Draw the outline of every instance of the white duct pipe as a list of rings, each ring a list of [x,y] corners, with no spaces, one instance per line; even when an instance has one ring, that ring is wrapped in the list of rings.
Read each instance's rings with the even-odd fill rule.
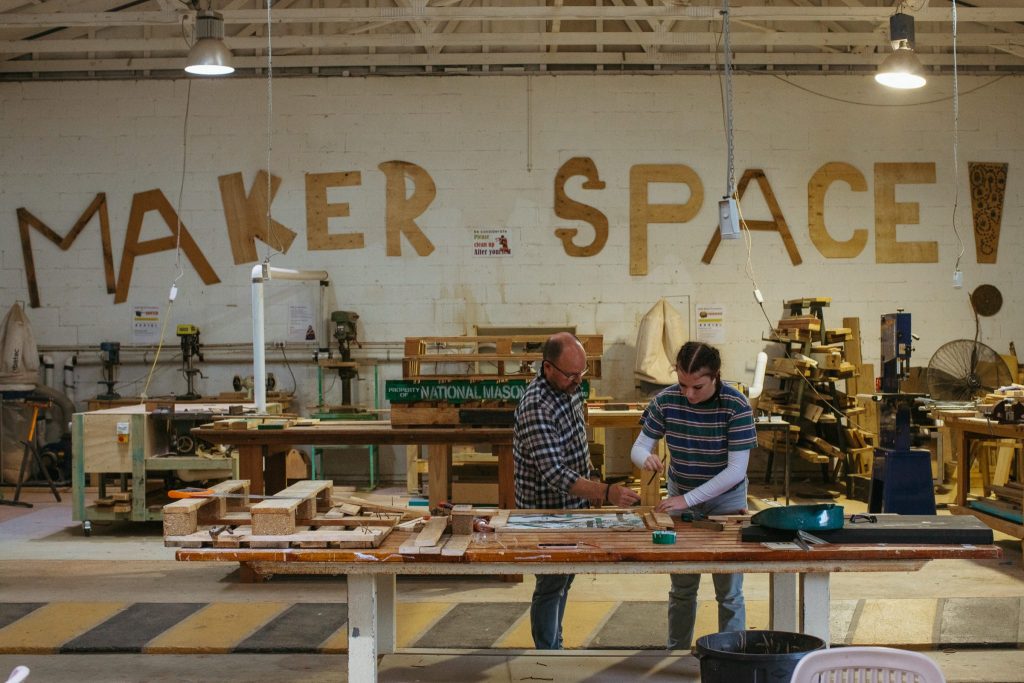
[[[45,354],[41,356],[43,371],[43,383],[49,387],[53,385],[53,377],[55,365],[53,357]]]
[[[254,396],[258,412],[262,413],[266,411],[266,369],[264,303],[263,282],[273,280],[321,281],[323,287],[329,279],[328,271],[304,271],[274,267],[265,263],[253,266],[251,274],[252,286],[252,306],[253,324]]]
[[[763,386],[767,362],[767,354],[763,351],[757,354],[754,375],[754,380],[749,389],[748,398],[753,400],[759,397],[763,390]]]

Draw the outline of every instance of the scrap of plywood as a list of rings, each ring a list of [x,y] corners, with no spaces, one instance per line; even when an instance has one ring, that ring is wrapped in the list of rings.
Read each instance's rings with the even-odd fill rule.
[[[63,251],[67,251],[94,215],[98,215],[100,227],[102,254],[107,294],[115,292],[115,284],[109,220],[105,193],[98,193],[92,202],[81,215],[72,228],[63,238],[26,209],[20,207],[16,210],[19,226],[19,231],[31,307],[37,308],[41,305],[36,277],[34,259],[31,245],[29,228],[34,228]]]
[[[854,258],[862,252],[867,244],[868,230],[861,228],[853,230],[851,237],[844,241],[834,239],[826,226],[824,216],[824,204],[825,196],[830,186],[837,181],[844,181],[854,192],[863,192],[867,190],[867,183],[862,173],[851,165],[843,162],[829,162],[820,167],[812,176],[808,183],[808,220],[809,236],[821,254],[827,258]]]
[[[132,202],[115,294],[115,303],[121,303],[127,300],[135,260],[137,256],[147,255],[165,251],[172,251],[179,247],[194,267],[204,283],[208,285],[219,283],[219,278],[163,193],[158,188],[135,194]],[[157,211],[163,219],[171,234],[167,236],[139,242],[144,216],[151,211]]]
[[[270,175],[264,170],[260,170],[255,177],[250,192],[246,195],[242,173],[223,175],[218,177],[220,191],[233,259],[236,265],[254,262],[259,259],[255,242],[257,238],[270,245],[279,252],[286,253],[297,234],[270,217],[270,205],[277,192],[282,181],[278,176]]]
[[[996,263],[1009,164],[1001,163],[968,162],[973,221],[976,249],[977,263]]]
[[[387,161],[377,166],[384,173],[386,181],[386,256],[401,256],[401,236],[405,236],[419,256],[426,256],[434,252],[434,246],[414,220],[424,213],[436,196],[436,185],[427,171],[418,165],[403,161]],[[406,178],[413,182],[413,195],[406,197]]]
[[[448,517],[441,516],[431,518],[424,527],[416,538],[415,543],[422,550],[423,547],[437,545],[438,541],[444,533],[448,524]]]
[[[554,183],[554,208],[556,216],[563,219],[584,221],[592,226],[594,231],[594,238],[589,244],[581,246],[574,243],[573,238],[580,232],[575,228],[564,227],[555,229],[555,235],[561,240],[566,254],[576,257],[588,257],[599,253],[606,244],[609,227],[608,219],[602,212],[591,206],[570,199],[565,192],[565,184],[571,177],[582,176],[586,178],[581,187],[586,190],[600,190],[606,188],[606,183],[600,180],[596,165],[590,157],[573,157],[564,163],[558,170]]]
[[[772,216],[772,220],[768,221],[744,220],[745,226],[752,231],[777,231],[780,236],[793,265],[798,265],[803,262],[801,257],[777,200],[764,172],[762,169],[746,169],[737,187],[737,203],[742,199],[751,180],[756,180]],[[702,263],[710,264],[721,241],[721,234],[717,225],[702,258]]]
[[[688,166],[680,164],[638,164],[630,168],[630,275],[646,275],[648,271],[648,225],[654,223],[684,223],[695,217],[703,204],[703,185],[697,173]],[[670,183],[687,185],[690,196],[684,204],[650,204],[649,199],[649,187],[650,183]]]
[[[351,172],[307,173],[305,177],[307,217],[307,249],[312,250],[358,249],[364,248],[364,235],[360,232],[331,234],[329,230],[328,219],[338,217],[348,217],[350,213],[349,204],[345,202],[328,203],[328,188],[333,187],[360,186],[361,182],[361,174],[357,171]]]
[[[472,536],[468,535],[452,535],[442,548],[441,553],[444,556],[460,556],[464,555],[470,543]]]
[[[897,225],[911,225],[919,223],[919,204],[915,202],[896,202],[896,186],[910,184],[929,184],[935,182],[935,162],[902,162],[898,163],[875,163],[875,246],[877,263],[938,263],[938,243],[933,241],[914,241],[900,242],[897,238]]]

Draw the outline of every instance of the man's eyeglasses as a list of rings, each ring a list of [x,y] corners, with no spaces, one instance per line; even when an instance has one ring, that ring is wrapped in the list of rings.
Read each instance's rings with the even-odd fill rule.
[[[574,373],[569,373],[563,370],[551,361],[545,361],[554,368],[566,378],[571,381],[581,381],[587,374],[590,368],[584,368],[582,371]]]

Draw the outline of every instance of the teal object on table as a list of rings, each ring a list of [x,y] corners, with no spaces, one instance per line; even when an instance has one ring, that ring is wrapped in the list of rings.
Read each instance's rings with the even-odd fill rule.
[[[769,508],[756,513],[751,519],[751,523],[770,528],[784,530],[820,531],[842,529],[844,522],[844,507],[833,503],[825,504],[796,505]]]

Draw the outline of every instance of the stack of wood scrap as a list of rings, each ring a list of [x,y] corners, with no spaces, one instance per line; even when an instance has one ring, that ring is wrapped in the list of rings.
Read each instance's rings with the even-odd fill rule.
[[[317,548],[371,548],[379,546],[394,527],[404,519],[422,516],[408,508],[378,504],[351,498],[334,499],[332,481],[301,481],[272,496],[261,498],[248,496],[249,481],[233,480],[214,485],[208,496],[182,499],[163,508],[165,545],[182,547]]]
[[[781,417],[800,429],[799,441],[794,450],[797,455],[813,464],[848,463],[849,447],[866,448],[866,444],[848,442],[845,432],[849,417],[863,412],[850,392],[857,390],[858,365],[847,358],[848,347],[859,363],[859,320],[845,317],[841,328],[826,328],[823,313],[832,300],[822,297],[809,297],[784,302],[786,315],[779,320],[776,329],[764,340],[783,344],[783,355],[773,359],[767,374],[778,379],[778,388],[765,390],[758,407]],[[778,455],[778,439],[766,437]],[[836,385],[843,382],[847,391],[841,391]]]
[[[472,539],[474,522],[478,514],[482,515],[483,511],[475,509],[469,505],[456,505],[449,516],[440,515],[428,519],[418,534],[411,536],[399,547],[399,552],[404,555],[427,555],[460,556],[464,555]]]
[[[984,505],[999,512],[1001,516],[1014,521],[1019,524],[1024,523],[1022,515],[1024,504],[1024,484],[1017,481],[1006,481],[1004,485],[991,484],[989,488],[993,497],[986,498],[982,501]]]
[[[93,502],[96,507],[111,508],[114,513],[131,513],[131,491],[130,491],[116,492],[104,497],[98,498]]]
[[[386,381],[386,397],[391,405],[391,422],[396,425],[423,426],[488,425],[495,426],[510,425],[515,407],[530,380],[536,375],[537,365],[542,359],[542,346],[547,337],[543,335],[515,335],[511,336],[406,337],[402,379]],[[601,378],[602,335],[580,335],[586,353],[588,378]]]

